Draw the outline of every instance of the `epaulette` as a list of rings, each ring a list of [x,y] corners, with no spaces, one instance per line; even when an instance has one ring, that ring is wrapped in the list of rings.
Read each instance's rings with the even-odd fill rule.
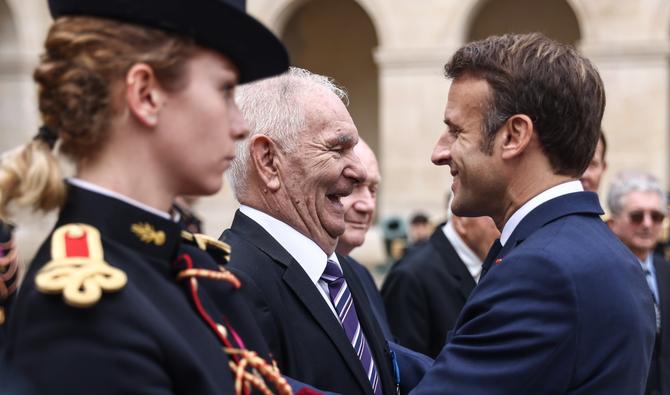
[[[104,260],[102,244],[99,231],[90,225],[82,224],[68,224],[59,227],[53,233],[51,243],[51,259],[36,275],[35,282],[37,289],[42,292],[52,294],[62,293],[65,302],[70,306],[83,308],[92,306],[100,300],[103,291],[112,292],[122,289],[127,282],[127,275],[121,270],[111,266]]]
[[[232,247],[226,243],[204,234],[192,233],[185,231],[181,232],[182,239],[190,244],[194,245],[211,255],[219,264],[223,264],[228,263]]]

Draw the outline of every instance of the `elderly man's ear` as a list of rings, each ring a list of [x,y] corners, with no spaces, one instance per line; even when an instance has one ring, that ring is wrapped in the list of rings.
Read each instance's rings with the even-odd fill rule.
[[[256,135],[251,138],[249,147],[251,159],[256,169],[257,173],[263,184],[263,189],[275,192],[280,188],[280,182],[278,162],[279,148],[271,138],[265,135]]]

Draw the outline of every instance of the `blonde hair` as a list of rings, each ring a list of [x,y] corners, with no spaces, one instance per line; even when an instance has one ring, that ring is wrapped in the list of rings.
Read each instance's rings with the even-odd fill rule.
[[[111,117],[117,113],[122,93],[121,87],[125,75],[134,64],[145,63],[152,68],[158,80],[165,89],[178,90],[185,84],[184,65],[197,47],[191,40],[174,36],[164,31],[106,19],[82,16],[58,18],[51,27],[45,43],[45,51],[33,76],[38,86],[38,96],[39,108],[44,126],[59,139],[58,150],[76,162],[94,156],[104,143],[107,136]],[[5,154],[0,163],[0,218],[7,217],[7,207],[13,200],[19,204],[47,211],[60,206],[65,199],[65,189],[57,159],[50,145],[44,139],[35,139],[25,145]]]

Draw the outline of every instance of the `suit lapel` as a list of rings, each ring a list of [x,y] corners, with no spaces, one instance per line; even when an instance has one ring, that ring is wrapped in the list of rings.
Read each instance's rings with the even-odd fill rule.
[[[596,194],[592,192],[574,192],[554,198],[548,201],[543,203],[534,209],[523,218],[506,242],[498,256],[503,258],[514,248],[525,240],[530,235],[543,226],[564,216],[575,214],[582,214],[598,216],[603,214]]]
[[[333,343],[356,379],[367,394],[372,394],[371,387],[364,370],[340,323],[332,312],[322,296],[298,262],[270,235],[258,224],[238,210],[236,214],[231,228],[241,236],[265,253],[285,269],[282,279],[306,308]]]
[[[352,295],[358,318],[372,352],[379,375],[383,391],[387,391],[394,386],[393,379],[390,374],[390,358],[387,344],[381,329],[374,316],[363,287],[350,264],[347,257],[344,257],[338,254],[338,259],[340,263],[349,289]],[[369,382],[362,367],[361,370],[363,383],[369,387]],[[362,366],[359,361],[358,365]]]
[[[465,264],[462,261],[442,230],[442,225],[439,225],[431,236],[429,241],[440,255],[445,266],[450,275],[455,278],[459,285],[459,291],[466,300],[474,288],[476,284]]]

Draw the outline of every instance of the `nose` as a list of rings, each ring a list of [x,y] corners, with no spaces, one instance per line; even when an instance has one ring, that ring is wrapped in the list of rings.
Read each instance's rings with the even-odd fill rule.
[[[231,115],[231,134],[234,140],[241,140],[247,137],[249,133],[249,129],[247,123],[243,117],[236,103],[232,108]]]
[[[367,172],[361,161],[356,154],[355,155],[351,149],[351,155],[348,155],[349,159],[348,160],[349,162],[346,166],[344,170],[344,176],[352,180],[355,184],[359,183],[363,183],[367,177]]]
[[[446,132],[441,135],[436,144],[434,148],[431,156],[431,160],[435,165],[439,166],[448,165],[451,160],[451,152],[452,140],[448,132]]]
[[[367,187],[363,185],[359,189],[361,190],[356,192],[356,200],[353,205],[353,208],[357,211],[362,213],[371,214],[375,211],[375,199],[372,195]]]

